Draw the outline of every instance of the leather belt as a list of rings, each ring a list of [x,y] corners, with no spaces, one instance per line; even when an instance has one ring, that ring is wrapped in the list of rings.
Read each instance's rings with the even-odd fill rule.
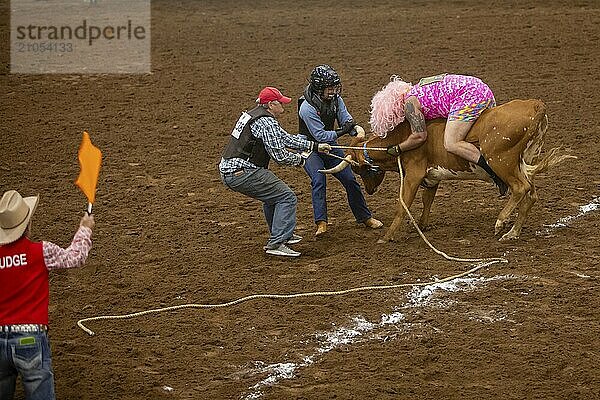
[[[244,171],[244,169],[242,168],[240,168],[233,171],[225,173],[223,173],[224,176],[228,176],[235,175],[235,176],[239,175],[239,173]]]
[[[14,325],[0,325],[0,331],[3,333],[8,333],[12,332],[19,333],[28,333],[43,332],[48,330],[48,325],[32,324],[16,324]]]

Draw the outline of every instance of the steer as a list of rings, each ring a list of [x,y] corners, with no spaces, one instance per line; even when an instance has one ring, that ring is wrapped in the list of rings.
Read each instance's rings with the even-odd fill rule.
[[[503,232],[508,219],[518,206],[518,215],[511,229],[502,236],[500,240],[517,239],[531,207],[538,198],[533,180],[535,175],[573,156],[559,154],[559,148],[554,148],[541,157],[544,138],[548,125],[545,105],[541,100],[515,100],[484,111],[470,130],[466,140],[479,148],[493,170],[509,186],[510,194],[508,202],[499,215],[495,224],[495,235]],[[404,174],[404,179],[401,196],[408,209],[411,205],[419,186],[424,187],[422,215],[419,224],[423,227],[428,226],[430,209],[440,180],[480,180],[492,182],[490,176],[480,167],[446,151],[444,147],[445,118],[427,121],[428,136],[425,143],[416,149],[404,152],[400,156]],[[397,158],[379,150],[369,150],[369,148],[384,148],[401,143],[411,134],[410,124],[404,120],[383,138],[375,137],[365,141],[359,138],[354,140],[351,146],[363,148],[347,150],[346,160],[324,173],[334,173],[352,164],[353,171],[361,176],[367,193],[373,194],[385,176],[385,171],[399,171]],[[399,201],[393,223],[377,243],[391,242],[401,225],[404,215],[404,210]]]

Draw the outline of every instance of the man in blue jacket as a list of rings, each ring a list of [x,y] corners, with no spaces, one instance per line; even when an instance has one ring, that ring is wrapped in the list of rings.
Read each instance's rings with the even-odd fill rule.
[[[349,113],[341,96],[341,79],[335,70],[329,65],[323,64],[315,67],[311,73],[308,84],[299,100],[299,126],[300,134],[305,136],[309,140],[322,143],[337,144],[337,139],[345,134],[356,135],[355,122]],[[315,236],[319,236],[325,233],[327,228],[326,176],[318,171],[322,169],[329,169],[338,164],[339,160],[326,154],[320,154],[313,152],[304,164],[304,169],[311,180],[313,213],[317,229]],[[333,175],[344,185],[350,208],[357,222],[362,223],[373,229],[381,228],[383,224],[373,217],[367,206],[363,193],[351,170],[347,168]],[[340,157],[344,155],[342,150],[334,149],[329,152]],[[334,129],[337,121],[338,129]]]

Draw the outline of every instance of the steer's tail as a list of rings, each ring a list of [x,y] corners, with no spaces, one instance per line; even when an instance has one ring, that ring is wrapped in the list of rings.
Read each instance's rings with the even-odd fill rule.
[[[559,146],[548,151],[546,155],[542,159],[538,160],[535,164],[531,165],[528,164],[523,161],[521,162],[521,166],[527,177],[531,180],[536,174],[540,173],[545,172],[550,168],[562,162],[567,159],[576,159],[577,157],[572,155],[564,154],[560,154],[562,150]]]
[[[547,171],[551,167],[560,163],[567,159],[576,159],[577,157],[565,154],[560,154],[562,149],[558,147],[549,150],[542,158],[541,155],[543,148],[544,138],[548,128],[548,117],[546,113],[546,108],[543,102],[539,101],[535,106],[535,114],[529,127],[529,131],[533,134],[529,138],[525,149],[522,155],[520,166],[522,171],[530,182],[536,174]]]

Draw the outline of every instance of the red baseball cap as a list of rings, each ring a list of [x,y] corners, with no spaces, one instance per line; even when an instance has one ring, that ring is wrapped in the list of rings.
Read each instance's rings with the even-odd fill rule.
[[[282,103],[287,104],[291,102],[291,98],[284,96],[277,88],[271,87],[266,87],[261,90],[258,97],[257,102],[261,104],[265,104],[271,101],[278,101]]]

